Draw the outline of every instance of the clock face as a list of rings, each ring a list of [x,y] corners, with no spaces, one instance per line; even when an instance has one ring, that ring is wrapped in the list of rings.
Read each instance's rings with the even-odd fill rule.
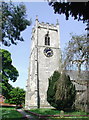
[[[50,48],[48,47],[44,49],[44,52],[45,56],[49,57],[53,56],[53,50]]]

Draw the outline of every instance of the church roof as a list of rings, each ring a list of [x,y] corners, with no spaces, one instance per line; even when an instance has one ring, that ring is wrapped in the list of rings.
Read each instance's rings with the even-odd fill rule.
[[[72,82],[75,86],[77,91],[85,91],[87,88],[87,81],[89,81],[89,71],[81,71],[80,76],[78,72],[79,71],[67,70],[66,73],[71,77],[69,78],[73,81]]]
[[[79,75],[78,71],[68,70],[65,72],[70,76],[71,80],[80,80],[85,81],[89,80],[89,71],[81,71]]]

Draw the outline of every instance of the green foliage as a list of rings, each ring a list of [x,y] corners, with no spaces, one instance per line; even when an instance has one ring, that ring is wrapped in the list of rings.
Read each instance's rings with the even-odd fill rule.
[[[83,22],[86,22],[89,18],[89,13],[88,15],[89,7],[89,2],[58,2],[54,0],[55,1],[51,0],[51,2],[49,2],[49,6],[50,4],[53,8],[55,13],[61,14],[65,14],[66,18],[66,20],[68,20],[70,15],[75,19],[78,19],[78,21],[81,20],[79,21],[83,20]]]
[[[72,83],[69,76],[64,73],[62,73],[59,79],[56,81],[55,86],[56,91],[55,96],[55,102],[57,105],[57,107],[56,108],[60,110],[63,109],[61,110],[66,110],[71,109],[72,106],[75,100],[76,92],[75,87]]]
[[[11,86],[8,82],[4,82],[4,80],[0,85],[0,86],[2,89],[2,95],[5,96],[6,99],[9,99],[10,97],[10,96],[9,92],[13,89],[12,84]]]
[[[2,53],[2,81],[7,81],[7,83],[9,79],[10,80],[14,82],[15,82],[17,78],[19,75],[17,69],[12,65],[12,61],[10,52],[6,51],[8,50],[0,49],[0,53]]]
[[[16,46],[17,42],[15,41],[19,40],[20,41],[24,41],[24,40],[21,36],[21,32],[25,30],[27,27],[28,26],[31,24],[31,19],[30,21],[26,19],[26,9],[24,4],[22,3],[20,3],[20,4],[16,6],[11,2],[5,3],[7,2],[2,2],[2,43],[6,46],[10,46],[11,44],[15,44]]]
[[[18,105],[24,104],[25,100],[25,91],[24,90],[19,88],[20,87],[15,87],[17,88],[13,88],[11,92],[10,90],[10,94],[9,92],[10,96],[9,103],[15,104]]]
[[[57,71],[55,71],[51,77],[49,79],[49,86],[47,92],[47,100],[50,104],[51,106],[56,107],[58,106],[55,104],[55,92],[56,92],[54,88],[54,86],[55,82],[59,79],[60,75],[61,74]]]
[[[0,93],[1,91],[3,96],[4,95],[8,100],[10,96],[9,97],[9,93],[12,89],[13,88],[11,84],[10,86],[9,82],[8,84],[9,80],[10,80],[14,82],[16,81],[18,76],[19,76],[19,74],[17,70],[12,64],[11,54],[6,50],[2,49],[0,49],[0,54],[2,54],[2,71],[0,71],[1,74],[2,72],[2,83],[0,83],[0,87],[2,88],[2,92],[0,89]]]
[[[55,71],[53,75],[53,77],[52,75],[49,79],[49,85],[47,93],[47,100],[50,104],[50,105],[59,110],[64,110],[71,109],[72,106],[74,101],[75,101],[76,92],[75,87],[72,83],[70,79],[70,77],[63,73],[61,75],[59,72]]]
[[[89,10],[89,1],[87,0],[88,2],[61,2],[60,0],[60,2],[57,0],[50,0],[49,5],[51,5],[53,7],[55,15],[56,14],[64,14],[66,16],[66,20],[70,19],[69,18],[69,16],[73,17],[75,21],[77,18],[78,21],[82,21],[87,23],[86,26],[87,24],[87,28],[85,30],[89,31],[89,13],[88,15]],[[89,32],[88,31],[87,36],[89,36]]]

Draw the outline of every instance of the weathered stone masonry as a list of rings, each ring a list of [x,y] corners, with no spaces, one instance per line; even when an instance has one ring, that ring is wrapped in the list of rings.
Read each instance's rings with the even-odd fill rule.
[[[27,87],[26,96],[25,105],[26,109],[33,108],[44,107],[48,107],[50,106],[47,101],[47,96],[48,82],[48,78],[52,75],[55,70],[59,70],[60,69],[61,61],[60,41],[60,35],[58,20],[56,24],[56,25],[51,24],[42,22],[41,24],[38,20],[38,18],[36,18],[36,23],[32,30],[32,39],[31,37],[32,43],[31,47],[30,62],[29,71],[27,83]]]

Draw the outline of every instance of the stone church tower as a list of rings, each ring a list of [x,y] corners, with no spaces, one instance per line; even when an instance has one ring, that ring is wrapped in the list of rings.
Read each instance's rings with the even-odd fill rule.
[[[30,57],[30,63],[28,77],[27,84],[26,88],[27,87],[25,103],[25,108],[28,109],[33,108],[48,107],[50,106],[47,101],[47,97],[48,81],[49,83],[48,79],[53,73],[55,70],[59,70],[60,69],[61,59],[60,43],[60,39],[59,34],[60,34],[58,21],[57,21],[56,25],[51,24],[42,22],[41,24],[38,20],[38,18],[36,18],[36,22],[35,25],[32,30],[32,39],[31,37],[32,43]]]

